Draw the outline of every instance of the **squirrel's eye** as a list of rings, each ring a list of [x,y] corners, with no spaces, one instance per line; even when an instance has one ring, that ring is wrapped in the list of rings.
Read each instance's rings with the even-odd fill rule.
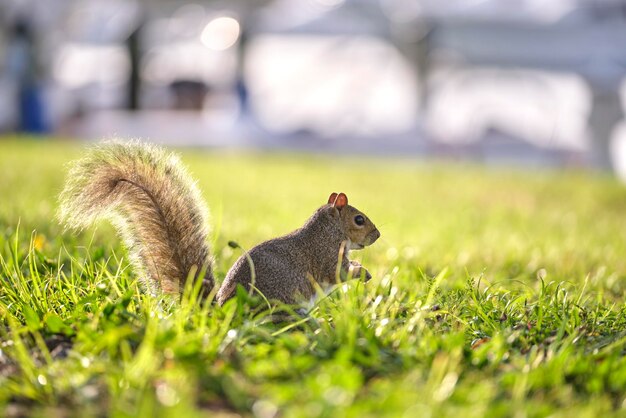
[[[357,215],[354,219],[355,224],[359,226],[360,226],[364,225],[365,221],[365,218],[361,215]]]

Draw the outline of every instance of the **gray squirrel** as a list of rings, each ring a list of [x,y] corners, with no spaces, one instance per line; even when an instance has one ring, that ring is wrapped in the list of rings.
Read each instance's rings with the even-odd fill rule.
[[[215,285],[212,264],[208,243],[208,213],[196,184],[176,156],[153,145],[135,141],[131,142],[109,142],[92,148],[86,156],[71,165],[64,188],[60,196],[59,218],[69,228],[80,229],[90,225],[100,218],[107,218],[113,223],[129,251],[131,262],[136,272],[148,288],[175,295],[183,290],[187,280],[202,280],[202,295],[209,295]],[[238,284],[249,290],[253,288],[263,294],[268,300],[291,304],[310,299],[316,295],[315,282],[321,285],[336,284],[337,278],[344,280],[349,277],[372,278],[365,268],[348,258],[349,251],[371,245],[380,237],[380,232],[365,214],[348,204],[347,196],[343,193],[331,193],[327,203],[317,209],[302,227],[284,236],[261,243],[242,255],[229,270],[216,295],[217,302],[221,305],[234,296]]]

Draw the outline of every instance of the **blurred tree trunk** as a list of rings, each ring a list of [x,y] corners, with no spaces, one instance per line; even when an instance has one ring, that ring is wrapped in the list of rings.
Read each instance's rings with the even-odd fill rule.
[[[139,23],[133,32],[131,33],[126,42],[126,46],[129,54],[130,62],[130,72],[128,90],[128,98],[127,103],[128,109],[134,111],[139,110],[140,106],[139,99],[140,101],[141,79],[140,71],[141,51],[140,37],[143,24]]]
[[[605,88],[596,86],[590,84],[592,91],[592,107],[589,119],[589,126],[592,138],[591,150],[592,156],[592,162],[594,166],[601,170],[608,171],[613,171],[614,168],[610,150],[611,139],[616,126],[623,118],[623,114],[620,96],[619,88]]]

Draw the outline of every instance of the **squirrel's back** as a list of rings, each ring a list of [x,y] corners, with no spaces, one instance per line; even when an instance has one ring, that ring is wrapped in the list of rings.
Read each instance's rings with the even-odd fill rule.
[[[60,198],[60,218],[68,227],[83,228],[102,218],[111,219],[128,247],[133,265],[150,288],[158,287],[167,293],[176,293],[182,290],[188,277],[203,280],[203,289],[205,293],[213,289],[214,283],[207,239],[208,232],[207,211],[194,182],[174,154],[168,153],[157,147],[138,142],[111,142],[94,148],[83,158],[74,162],[69,171],[65,187]]]

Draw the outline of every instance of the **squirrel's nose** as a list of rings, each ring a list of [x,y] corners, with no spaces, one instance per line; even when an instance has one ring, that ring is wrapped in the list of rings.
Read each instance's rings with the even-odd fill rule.
[[[379,231],[380,230],[375,229],[375,230],[371,232],[368,236],[370,245],[374,243],[381,235]]]

